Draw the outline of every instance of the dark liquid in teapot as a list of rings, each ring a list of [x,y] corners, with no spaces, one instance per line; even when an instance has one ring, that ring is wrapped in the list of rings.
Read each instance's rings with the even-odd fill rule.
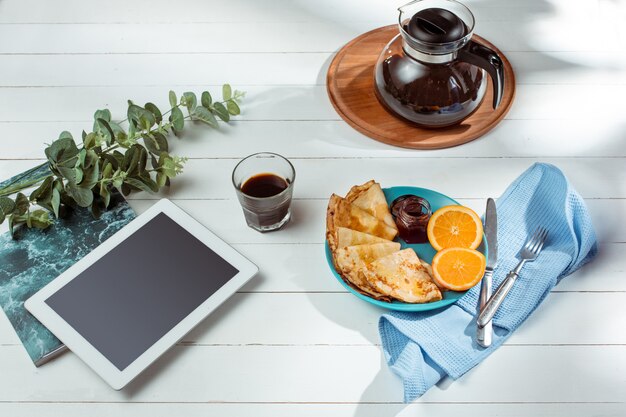
[[[394,100],[384,100],[385,104],[391,107],[391,110],[419,123],[421,117],[425,125],[445,126],[455,123],[460,117],[464,117],[472,113],[479,105],[478,97],[483,78],[483,71],[478,67],[465,63],[453,63],[442,65],[423,65],[419,63],[407,62],[407,58],[394,55],[385,60],[381,69],[381,76],[385,92],[379,91],[378,94],[389,94]]]
[[[409,56],[399,40],[390,44],[386,58],[376,68],[376,82],[379,88],[375,89],[380,101],[392,111],[407,119],[428,127],[442,127],[451,125],[475,111],[484,96],[486,85],[483,81],[484,71],[477,66],[454,60],[441,64],[422,61],[417,57]],[[441,34],[437,32],[438,28],[427,23],[420,25],[418,14],[403,25],[405,31],[412,36],[419,35],[422,39],[428,35],[432,35],[432,40],[441,39],[445,42],[445,37],[452,34]],[[459,22],[455,22],[457,33],[453,36],[458,39],[468,33],[468,27],[454,15],[450,13]]]

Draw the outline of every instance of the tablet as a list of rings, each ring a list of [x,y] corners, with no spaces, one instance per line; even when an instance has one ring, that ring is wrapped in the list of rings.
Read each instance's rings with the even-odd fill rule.
[[[215,235],[168,200],[161,200],[154,205],[26,301],[25,307],[79,357],[116,390],[121,389],[205,318],[259,271],[256,266]]]

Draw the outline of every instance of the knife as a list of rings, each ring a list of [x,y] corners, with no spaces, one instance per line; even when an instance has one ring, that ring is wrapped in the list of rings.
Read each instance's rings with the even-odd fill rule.
[[[479,312],[483,309],[488,300],[491,296],[492,290],[492,280],[493,272],[497,265],[497,218],[496,205],[493,199],[489,198],[487,201],[484,223],[484,230],[486,237],[488,253],[485,272],[481,284],[481,288],[479,300]],[[492,322],[490,321],[483,327],[477,326],[477,341],[479,345],[486,348],[490,346],[492,342]]]

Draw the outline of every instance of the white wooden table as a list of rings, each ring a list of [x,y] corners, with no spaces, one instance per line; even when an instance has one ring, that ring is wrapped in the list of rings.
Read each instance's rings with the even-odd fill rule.
[[[397,1],[351,0],[226,0],[108,0],[0,0],[0,178],[6,178],[40,162],[44,145],[65,129],[77,133],[91,126],[92,111],[105,106],[122,119],[127,99],[166,105],[168,89],[200,91],[208,85],[216,94],[224,81],[248,92],[240,119],[218,131],[198,127],[174,143],[174,153],[190,157],[184,176],[176,180],[167,196],[259,265],[262,273],[125,390],[116,393],[70,353],[36,370],[4,316],[0,314],[0,416],[256,416],[518,416],[541,415],[586,416],[626,416],[626,33],[626,4],[619,1],[472,0],[468,3],[477,17],[477,31],[507,54],[517,74],[517,98],[508,116],[495,130],[475,142],[456,148],[429,152],[398,149],[375,142],[352,130],[334,111],[325,93],[325,73],[336,49],[366,30],[395,22]],[[382,312],[346,293],[328,271],[323,250],[325,208],[330,194],[373,178],[385,185],[414,185],[436,189],[483,213],[486,197],[498,197],[508,184],[535,161],[553,162],[566,173],[588,203],[602,246],[597,261],[563,281],[518,332],[486,361],[457,381],[442,383],[411,405],[402,404],[402,383],[388,370],[381,353],[377,322]],[[297,170],[292,222],[284,231],[261,235],[246,227],[229,178],[236,161],[252,152],[276,151],[290,158]],[[151,205],[158,196],[137,193],[130,203],[139,213]]]

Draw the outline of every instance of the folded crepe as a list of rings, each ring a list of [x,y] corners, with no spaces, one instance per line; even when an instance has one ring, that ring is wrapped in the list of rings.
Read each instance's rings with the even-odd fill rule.
[[[385,239],[369,234],[350,229],[343,227],[338,227],[336,230],[336,234],[337,248],[342,248],[348,246],[360,245],[364,244],[377,243],[388,243],[389,241]]]
[[[362,293],[379,298],[386,296],[374,288],[370,287],[359,272],[365,268],[370,263],[378,259],[400,250],[400,243],[387,241],[387,243],[364,244],[339,248],[334,253],[334,261],[337,269],[341,276],[350,284]]]
[[[366,281],[369,286],[378,292],[408,303],[424,303],[441,300],[442,296],[441,292],[435,284],[413,249],[408,248],[377,259],[367,265],[360,272],[360,280]]]
[[[337,248],[337,228],[343,227],[373,235],[388,240],[393,240],[397,234],[397,230],[390,227],[382,221],[354,205],[350,203],[345,199],[333,194],[330,198],[327,213],[327,238],[331,251],[334,252]]]
[[[397,227],[391,214],[383,191],[380,185],[373,180],[371,180],[366,183],[361,185],[353,186],[346,196],[346,200],[367,212],[382,221],[397,232]]]

